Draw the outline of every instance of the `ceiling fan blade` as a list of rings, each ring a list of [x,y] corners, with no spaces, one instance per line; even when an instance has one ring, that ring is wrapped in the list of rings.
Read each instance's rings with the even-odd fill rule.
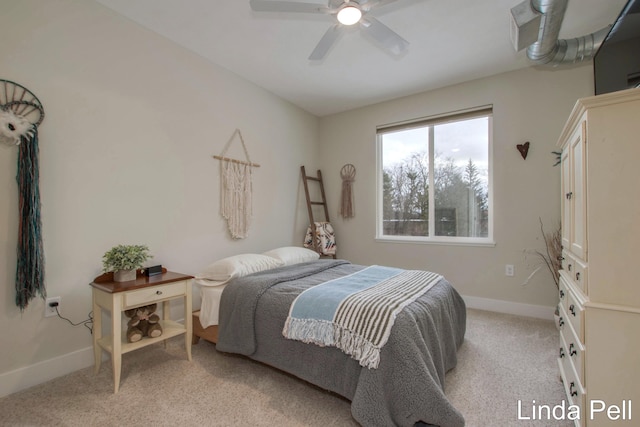
[[[398,55],[402,53],[407,49],[409,42],[404,39],[388,27],[376,19],[371,17],[361,20],[361,27],[364,32],[371,37],[385,49],[394,54]]]
[[[289,1],[254,0],[250,0],[250,6],[253,11],[264,12],[282,12],[305,13],[330,13],[330,8],[320,4],[304,3]]]
[[[312,52],[308,59],[313,61],[322,60],[329,50],[334,44],[343,32],[344,28],[341,24],[335,24],[328,29],[323,36]]]
[[[367,11],[371,10],[371,9],[385,6],[387,4],[394,2],[398,0],[361,0],[359,3],[362,8]]]

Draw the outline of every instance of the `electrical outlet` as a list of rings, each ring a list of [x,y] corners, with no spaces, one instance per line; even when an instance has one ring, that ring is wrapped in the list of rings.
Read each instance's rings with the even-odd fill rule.
[[[57,297],[50,297],[46,299],[45,304],[45,311],[44,316],[46,317],[50,317],[57,316],[57,314],[56,307],[59,312],[60,308],[61,302],[61,297],[59,296]],[[57,308],[55,305],[51,305],[55,303],[57,303]]]
[[[514,276],[515,272],[514,265],[507,264],[506,266],[505,264],[505,275],[510,277]]]

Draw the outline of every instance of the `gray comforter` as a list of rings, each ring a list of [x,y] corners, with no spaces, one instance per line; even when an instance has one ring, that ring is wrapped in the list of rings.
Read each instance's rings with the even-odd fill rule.
[[[352,415],[362,426],[412,426],[419,421],[444,427],[464,426],[464,418],[450,403],[444,393],[445,373],[457,364],[457,348],[463,343],[466,326],[466,310],[463,300],[451,285],[444,279],[399,314],[386,344],[382,349],[380,363],[377,369],[362,368],[357,361],[335,348],[318,346],[285,339],[281,333],[291,304],[298,294],[309,287],[359,270],[365,267],[338,260],[321,260],[272,270],[236,279],[227,285],[222,295],[220,307],[219,332],[217,347],[218,351],[242,354],[275,367],[351,400]]]

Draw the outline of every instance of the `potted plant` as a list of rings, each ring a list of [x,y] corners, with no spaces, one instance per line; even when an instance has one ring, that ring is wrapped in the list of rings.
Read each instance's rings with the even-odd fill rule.
[[[104,254],[102,259],[104,272],[114,272],[114,281],[121,282],[126,281],[135,280],[137,269],[142,267],[145,262],[152,257],[149,253],[149,248],[145,245],[119,245],[112,248]]]

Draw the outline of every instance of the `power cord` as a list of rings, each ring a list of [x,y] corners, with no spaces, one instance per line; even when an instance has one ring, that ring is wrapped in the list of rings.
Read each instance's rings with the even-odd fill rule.
[[[93,332],[93,311],[89,312],[88,319],[82,321],[77,323],[72,322],[71,320],[61,315],[58,309],[59,302],[52,302],[48,305],[52,308],[55,308],[56,313],[58,317],[66,321],[70,324],[75,327],[75,326],[84,325],[89,331],[91,335]]]

